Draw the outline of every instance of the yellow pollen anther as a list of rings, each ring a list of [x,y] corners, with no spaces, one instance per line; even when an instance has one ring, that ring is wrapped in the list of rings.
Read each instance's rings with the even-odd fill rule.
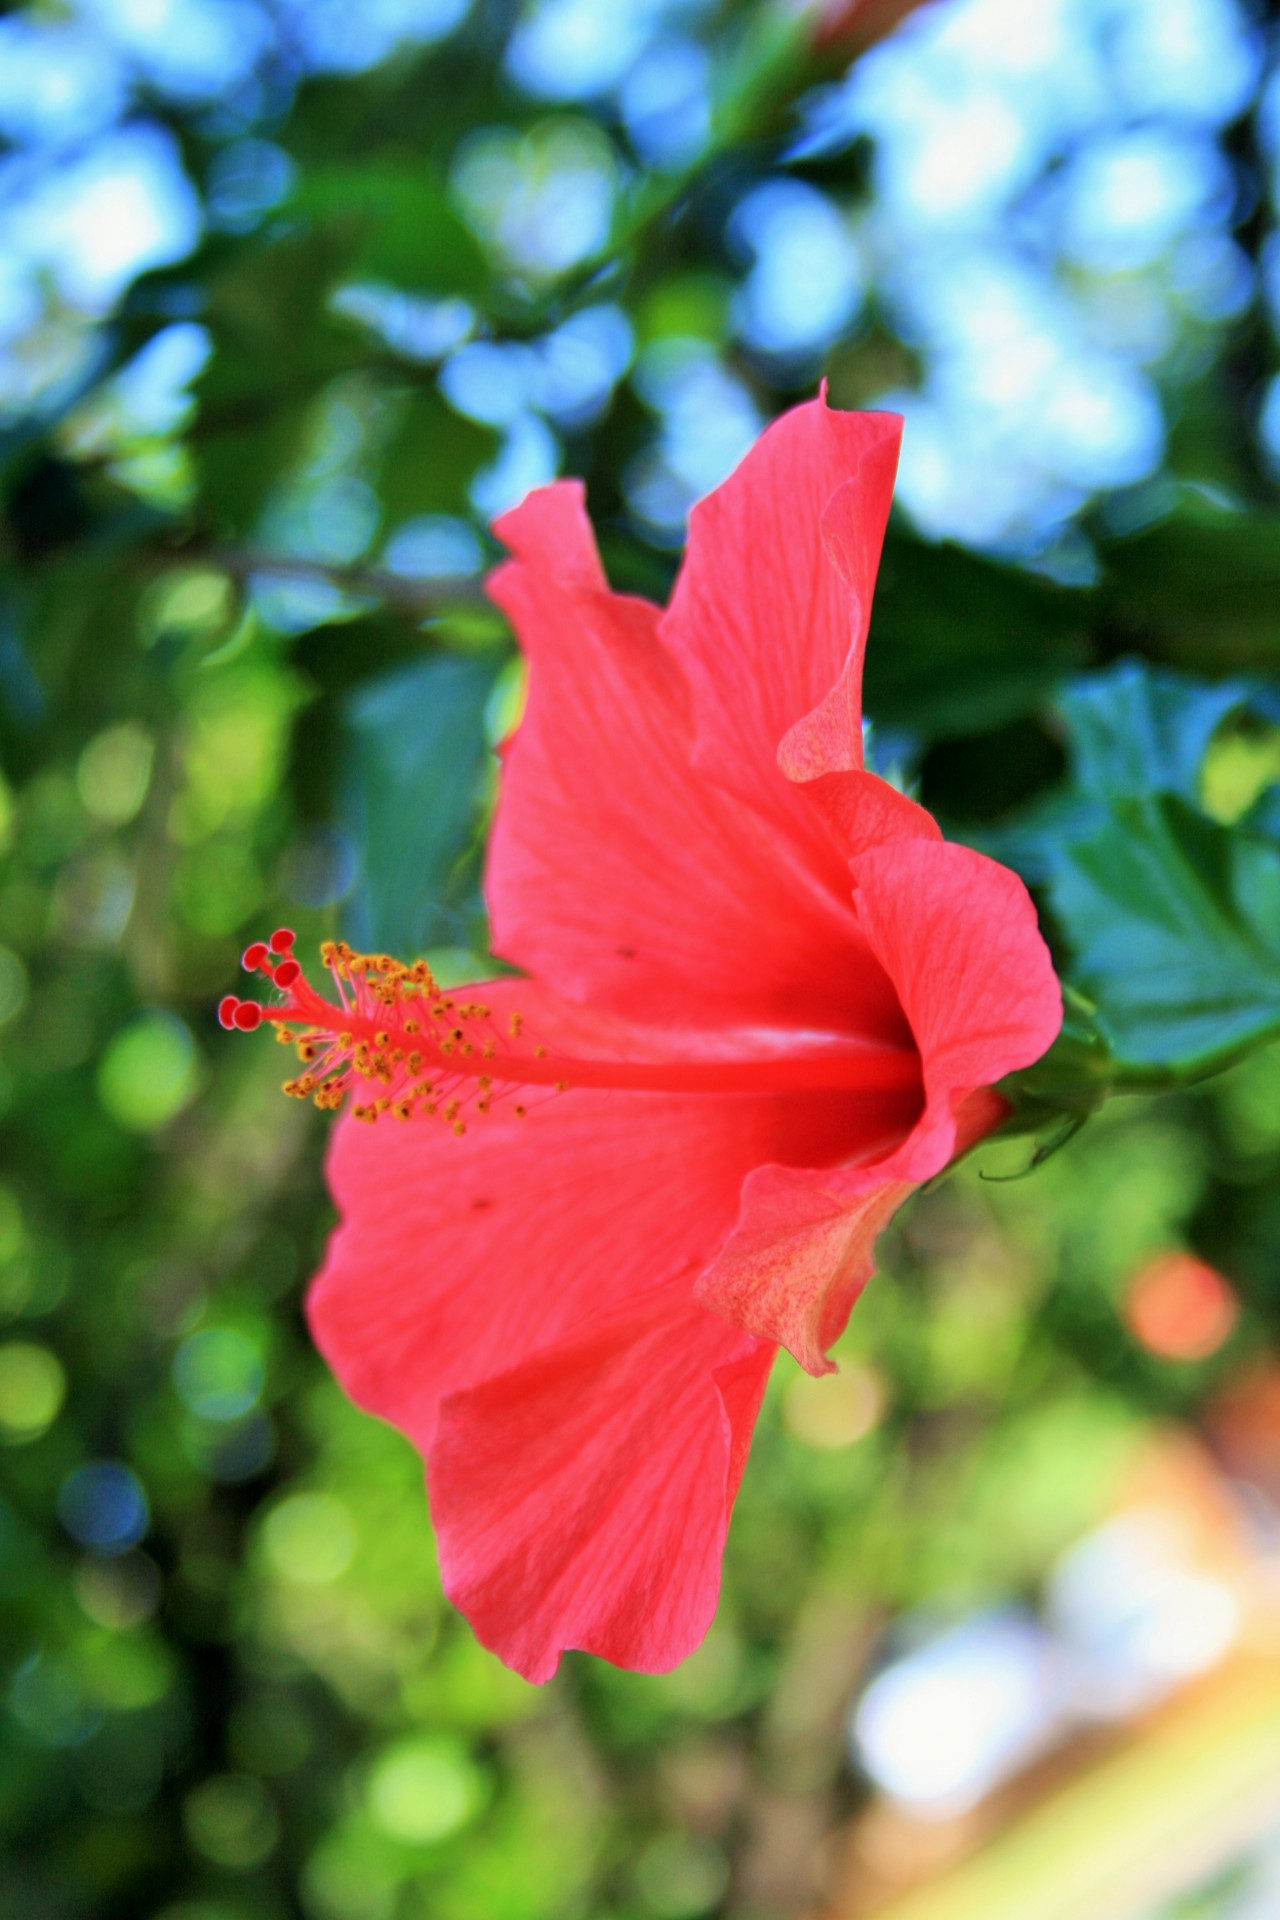
[[[522,1012],[504,1012],[483,1001],[442,992],[425,960],[406,965],[385,954],[361,954],[337,940],[321,943],[321,957],[337,984],[334,999],[324,999],[304,977],[281,992],[292,1011],[285,1018],[266,1005],[261,1010],[280,1044],[293,1045],[304,1070],[282,1085],[287,1096],[312,1100],[317,1109],[328,1113],[343,1107],[366,1125],[389,1113],[401,1121],[439,1113],[456,1137],[466,1133],[472,1114],[510,1111],[519,1119],[532,1112],[525,1076],[550,1093],[554,1071],[570,1074],[554,1083],[557,1094],[576,1082],[567,1062],[554,1061],[555,1049],[533,1041]],[[504,1025],[512,1040],[525,1043],[512,1049],[502,1037]],[[508,1102],[516,1092],[526,1096],[512,1107]],[[375,1097],[371,1083],[382,1084]]]

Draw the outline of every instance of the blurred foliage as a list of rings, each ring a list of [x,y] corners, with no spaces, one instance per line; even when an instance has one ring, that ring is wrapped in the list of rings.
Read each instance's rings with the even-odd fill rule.
[[[1280,1073],[1280,861],[1276,504],[1243,422],[1248,386],[1270,355],[1254,318],[1223,327],[1202,380],[1213,399],[1175,438],[1165,510],[1135,526],[1103,498],[1081,512],[1094,565],[1017,564],[891,528],[867,663],[876,764],[914,786],[954,832],[1018,865],[1036,890],[1074,999],[1065,1043],[1023,1095],[1034,1124],[1092,1110],[1110,1086],[1175,1085],[1162,1103],[1117,1102],[1031,1180],[998,1184],[970,1171],[920,1200],[893,1229],[830,1381],[778,1369],[734,1523],[722,1610],[705,1648],[671,1677],[639,1679],[575,1657],[543,1693],[502,1671],[440,1600],[417,1462],[405,1442],[347,1406],[309,1346],[299,1304],[329,1227],[320,1118],[279,1100],[272,1050],[220,1033],[211,1016],[246,940],[279,922],[430,953],[452,978],[485,967],[480,857],[499,739],[520,699],[507,638],[477,593],[489,515],[526,470],[501,388],[511,365],[481,349],[524,347],[523,375],[554,392],[561,465],[585,477],[614,580],[661,596],[674,554],[631,509],[625,480],[653,443],[653,407],[623,374],[634,345],[722,350],[764,417],[811,389],[817,366],[735,347],[726,330],[736,268],[719,235],[733,198],[783,163],[794,101],[834,69],[773,11],[725,4],[701,19],[715,74],[709,130],[690,158],[648,163],[602,99],[552,105],[520,95],[500,67],[516,11],[493,0],[441,41],[344,74],[276,74],[248,120],[153,90],[145,111],[171,130],[210,216],[196,247],[82,325],[89,345],[67,375],[0,419],[0,1442],[2,1908],[22,1920],[682,1920],[720,1911],[761,1920],[805,1907],[820,1839],[865,1791],[846,1769],[841,1714],[890,1616],[1034,1590],[1050,1558],[1096,1516],[1136,1434],[1163,1417],[1191,1418],[1280,1332]],[[1127,1329],[1124,1290],[1148,1256],[1185,1243],[1227,1275],[1244,1309],[1227,1346],[1203,1362],[1158,1360]],[[874,317],[833,350],[832,399],[854,405],[913,351]],[[199,350],[168,409],[140,404],[129,379],[198,324]],[[555,198],[607,178],[611,212],[581,248],[559,245]],[[866,191],[859,144],[789,170],[850,196]],[[1017,1140],[979,1156],[984,1174],[1026,1166]],[[475,388],[462,406],[449,350],[466,339]],[[1248,118],[1235,129],[1242,171],[1262,165]],[[1248,214],[1241,241],[1260,255],[1266,223]]]

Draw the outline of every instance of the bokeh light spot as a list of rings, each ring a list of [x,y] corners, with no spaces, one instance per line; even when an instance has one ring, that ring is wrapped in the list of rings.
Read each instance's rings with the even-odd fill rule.
[[[391,1837],[408,1842],[429,1843],[447,1838],[471,1820],[487,1798],[487,1779],[460,1744],[441,1738],[416,1738],[396,1744],[375,1763],[368,1783],[368,1803],[373,1818]]]
[[[154,1131],[169,1122],[191,1101],[198,1087],[199,1059],[189,1029],[176,1015],[166,1012],[145,1013],[115,1035],[105,1051],[98,1072],[98,1094],[104,1108],[122,1127],[139,1132]]]
[[[61,1409],[66,1395],[66,1379],[62,1366],[54,1354],[34,1343],[14,1341],[0,1348],[0,1436],[12,1443],[20,1443],[36,1439],[48,1429]]]
[[[1134,1336],[1157,1357],[1177,1362],[1207,1359],[1223,1345],[1235,1327],[1239,1311],[1237,1298],[1225,1279],[1209,1264],[1186,1252],[1173,1251],[1159,1255],[1144,1266],[1130,1283],[1125,1305],[1125,1317]]]
[[[789,1384],[783,1404],[783,1421],[792,1435],[806,1445],[821,1450],[837,1450],[854,1444],[875,1429],[886,1407],[883,1383],[871,1370],[846,1361],[839,1372],[817,1378],[802,1373]]]
[[[77,1603],[90,1620],[112,1632],[124,1631],[142,1624],[154,1615],[160,1602],[161,1584],[159,1570],[149,1556],[139,1551],[131,1551],[108,1561],[93,1556],[81,1562],[73,1576],[72,1587]]]
[[[256,1405],[263,1386],[263,1367],[259,1351],[245,1335],[232,1328],[210,1328],[191,1334],[182,1344],[174,1360],[174,1382],[180,1396],[190,1410],[202,1418],[220,1423],[238,1420]]]
[[[126,722],[100,732],[83,750],[77,766],[77,790],[86,809],[104,825],[121,826],[134,818],[142,806],[150,782],[154,745],[144,730],[134,722]]]
[[[149,1523],[148,1501],[140,1482],[128,1467],[116,1461],[96,1461],[76,1469],[64,1481],[57,1497],[57,1513],[70,1536],[80,1545],[107,1556],[123,1553],[135,1546],[146,1533]]]
[[[245,1870],[257,1866],[273,1852],[279,1837],[279,1817],[265,1786],[252,1776],[227,1774],[209,1778],[188,1795],[183,1808],[184,1823],[193,1845],[216,1865],[233,1870]]]
[[[356,1533],[347,1507],[329,1494],[318,1492],[294,1494],[279,1504],[269,1514],[263,1526],[263,1542],[267,1557],[278,1576],[292,1583],[307,1586],[321,1586],[338,1578],[350,1564],[356,1548]]]
[[[710,1841],[680,1834],[667,1834],[655,1839],[641,1852],[634,1869],[634,1877],[646,1910],[664,1920],[690,1920],[717,1907],[725,1892],[729,1876],[728,1864],[721,1849]]]

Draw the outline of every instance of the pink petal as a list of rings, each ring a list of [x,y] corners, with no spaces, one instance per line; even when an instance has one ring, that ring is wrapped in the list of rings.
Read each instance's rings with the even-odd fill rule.
[[[570,1092],[546,1096],[521,1120],[502,1105],[471,1121],[463,1140],[425,1115],[403,1124],[388,1116],[371,1127],[344,1118],[335,1131],[327,1172],[341,1218],[307,1305],[315,1340],[351,1398],[401,1427],[423,1452],[430,1446],[440,1396],[481,1381],[564,1337],[594,1311],[708,1263],[734,1226],[743,1179],[754,1166],[773,1161],[814,1165],[882,1151],[911,1123],[896,1100],[835,1095],[777,1097]],[[579,1009],[557,1018],[554,1003],[525,983],[499,983],[490,1000],[509,990],[554,1045],[570,1030],[578,1044],[593,1022]],[[598,1049],[615,1030],[596,1022]]]
[[[915,1180],[931,1177],[954,1153],[954,1109],[967,1094],[1039,1059],[1056,1038],[1062,1022],[1061,992],[1031,899],[1018,875],[971,849],[940,841],[915,839],[873,848],[853,861],[859,918],[873,948],[893,980],[920,1050],[929,1109],[909,1144],[901,1150],[903,1172]]]
[[[640,1671],[666,1671],[698,1645],[715,1613],[729,1513],[774,1350],[750,1340],[692,1301],[686,1286],[676,1284],[635,1297],[585,1323],[579,1333],[479,1387],[452,1395],[444,1403],[428,1476],[444,1588],[486,1645],[533,1682],[551,1678],[563,1649],[579,1648]]]
[[[820,1170],[760,1167],[744,1183],[739,1221],[732,1237],[697,1283],[697,1297],[734,1324],[786,1347],[805,1370],[816,1376],[836,1370],[825,1353],[843,1330],[854,1305],[875,1269],[874,1242],[920,1180],[901,1177],[896,1155],[873,1163]],[[953,1153],[962,1152],[986,1135],[1006,1114],[1006,1102],[982,1089],[960,1105],[952,1134]]]
[[[847,866],[814,810],[802,808],[801,828],[786,836],[693,770],[689,697],[682,673],[660,642],[655,608],[591,586],[599,570],[579,494],[563,486],[533,495],[498,527],[521,556],[491,577],[490,593],[512,620],[531,662],[527,713],[506,749],[503,783],[486,876],[496,952],[565,993],[651,1021],[691,1027],[742,1024],[829,1026],[874,1034],[900,1027],[900,1014],[880,966],[870,958],[850,905]]]
[[[863,770],[819,775],[804,786],[804,799],[819,810],[846,858],[851,861],[874,847],[901,840],[918,839],[941,840],[941,832],[930,813],[879,777]]]
[[[550,574],[565,587],[607,593],[608,586],[585,507],[585,489],[579,480],[560,480],[530,493],[518,506],[496,519],[492,530],[517,560]]]
[[[686,559],[663,628],[663,638],[684,667],[692,687],[697,729],[697,763],[719,781],[796,832],[796,804],[778,775],[800,781],[861,767],[861,671],[873,589],[892,493],[902,421],[890,414],[836,412],[819,399],[785,414],[767,430],[727,481],[692,511]]]
[[[873,1266],[874,1240],[909,1192],[990,1131],[1007,1111],[992,1083],[1041,1057],[1062,1024],[1061,993],[1026,890],[1014,874],[967,848],[929,839],[903,838],[855,858],[859,916],[875,951],[894,980],[920,1049],[926,1090],[926,1110],[906,1141],[880,1161],[823,1170],[763,1167],[747,1178],[736,1232],[698,1282],[699,1298],[749,1332],[785,1346],[814,1374],[831,1370],[824,1352],[838,1335]]]

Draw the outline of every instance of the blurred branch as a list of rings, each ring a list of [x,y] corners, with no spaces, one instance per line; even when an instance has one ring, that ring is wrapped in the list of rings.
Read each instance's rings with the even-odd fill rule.
[[[178,565],[200,564],[224,573],[243,586],[257,576],[324,584],[359,598],[378,600],[420,620],[460,604],[481,605],[482,596],[479,582],[473,576],[448,576],[428,581],[406,577],[381,568],[331,562],[230,543],[214,542],[195,537],[174,545],[147,549],[145,558],[157,569]]]
[[[594,293],[603,277],[623,266],[627,258],[687,199],[707,170],[729,150],[767,138],[778,129],[783,109],[805,84],[820,77],[824,67],[815,40],[816,22],[812,8],[779,5],[776,0],[766,0],[752,12],[738,40],[727,49],[714,88],[712,124],[707,143],[679,171],[646,179],[640,192],[624,208],[603,246],[556,281],[537,306],[539,321],[571,308],[584,293]]]

